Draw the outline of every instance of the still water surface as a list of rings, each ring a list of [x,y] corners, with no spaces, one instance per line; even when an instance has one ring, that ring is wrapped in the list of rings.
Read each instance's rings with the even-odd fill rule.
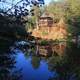
[[[16,66],[18,69],[22,69],[22,73],[21,73],[23,77],[23,80],[47,80],[52,77],[56,77],[57,73],[56,75],[56,71],[51,72],[51,71],[48,70],[48,66],[46,62],[47,61],[41,60],[40,59],[40,63],[38,68],[36,70],[31,63],[32,57],[33,56],[29,56],[27,59],[24,54],[20,51],[20,52],[17,53],[16,60],[17,64],[16,62]]]
[[[1,48],[0,46],[0,80],[80,80],[80,48],[75,45],[76,44],[71,44],[68,49],[67,49],[64,44],[64,46],[62,45],[56,46],[52,49],[52,47],[48,50],[52,50],[51,53],[55,48],[56,53],[53,55],[49,57],[42,57],[33,55],[29,55],[25,50],[25,52],[21,49],[14,47],[16,48],[6,45],[8,46],[2,44],[2,45],[0,44]],[[60,58],[60,54],[63,55],[62,52],[64,52],[64,54],[68,54],[61,57]],[[46,52],[50,52],[47,50],[43,51]],[[57,54],[58,52],[59,56]],[[41,50],[41,47],[40,48]]]

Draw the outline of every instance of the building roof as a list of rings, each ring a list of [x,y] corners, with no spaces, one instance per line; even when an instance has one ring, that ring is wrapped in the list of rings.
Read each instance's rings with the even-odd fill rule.
[[[41,17],[49,17],[47,18],[51,17],[52,19],[53,16],[54,15],[46,12],[44,13],[43,13]]]

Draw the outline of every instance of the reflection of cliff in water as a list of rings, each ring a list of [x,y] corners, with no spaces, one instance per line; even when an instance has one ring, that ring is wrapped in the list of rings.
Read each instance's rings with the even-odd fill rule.
[[[67,54],[67,55],[63,57],[55,56],[50,57],[47,59],[48,63],[48,69],[51,71],[57,70],[55,71],[58,73],[58,77],[54,79],[52,78],[49,79],[52,80],[80,80],[80,48],[77,47],[77,45],[73,44],[68,48],[67,48],[65,53]]]
[[[9,47],[10,47],[12,43],[6,41],[2,41],[1,39],[0,44],[0,80],[20,80],[21,76],[20,74],[20,70],[16,70],[16,69],[15,62],[16,64],[15,56],[15,52],[14,51],[10,51]]]
[[[0,47],[0,80],[21,80],[23,78],[23,80],[27,80],[28,79],[28,80],[32,80],[31,75],[34,75],[35,76],[35,80],[43,80],[43,76],[45,79],[48,79],[48,80],[80,80],[80,48],[79,47],[78,48],[76,44],[73,44],[73,43],[69,44],[65,42],[56,42],[52,44],[52,43],[50,43],[45,45],[39,45],[39,44],[34,47],[36,49],[33,49],[33,47],[30,47],[30,48],[32,48],[32,49],[29,50],[29,47],[28,48],[25,48],[25,47],[27,47],[26,45],[25,47],[22,47],[19,49],[19,48],[17,48],[15,47],[15,49],[12,49],[10,50],[10,48],[9,48],[12,44],[11,43],[9,44],[9,42],[3,41],[3,42],[2,41],[0,45],[1,47]],[[39,79],[37,75],[39,73],[40,76],[42,77]],[[28,53],[28,50],[29,50],[29,52],[30,52],[30,50],[33,50],[33,51],[31,51],[31,53]],[[50,57],[43,57],[43,56],[46,56],[49,55]],[[56,75],[51,74],[54,72],[54,73],[56,73]],[[46,74],[46,71],[48,71],[49,73]],[[37,55],[42,55],[38,57]],[[34,54],[36,51],[37,55],[36,54]],[[16,59],[16,55],[18,55]],[[71,45],[68,47],[68,45]],[[16,49],[18,52],[16,52]],[[19,69],[22,68],[22,70]],[[24,74],[21,74],[21,73],[24,73]],[[19,52],[19,50],[21,51]],[[34,53],[32,53],[32,52],[34,52]],[[43,70],[45,70],[44,72]],[[48,75],[50,75],[49,77]],[[30,55],[33,54],[33,55]],[[41,69],[42,69],[42,72]],[[24,51],[24,50],[26,50]],[[65,54],[67,54],[65,55]],[[26,63],[26,62],[28,62]],[[16,64],[16,63],[18,63]],[[44,76],[44,75],[46,75]],[[47,76],[45,77],[45,76]],[[12,47],[13,48],[13,47]],[[24,48],[25,48],[25,49]],[[18,49],[19,49],[19,50]],[[21,49],[21,50],[20,49]],[[22,51],[23,50],[23,51]],[[21,61],[20,61],[21,60]],[[18,70],[17,70],[18,69]],[[43,73],[44,73],[44,74]],[[51,75],[52,75],[52,76]],[[46,78],[47,77],[47,78]]]
[[[48,56],[55,55],[63,56],[65,53],[67,45],[66,42],[61,42],[59,43],[55,43],[48,45],[42,45],[44,46],[40,45],[36,45],[36,54],[44,56]]]

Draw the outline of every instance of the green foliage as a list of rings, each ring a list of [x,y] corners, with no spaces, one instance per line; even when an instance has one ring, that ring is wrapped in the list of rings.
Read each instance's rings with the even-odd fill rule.
[[[8,35],[12,34],[10,35],[15,35],[16,38],[16,35],[19,39],[20,36],[25,36],[26,34],[27,29],[29,28],[33,28],[35,24],[35,18],[34,17],[28,18],[29,17],[32,15],[28,15],[32,12],[30,11],[29,10],[31,9],[28,10],[27,6],[31,6],[29,7],[34,6],[35,7],[35,11],[34,12],[36,17],[39,17],[40,15],[40,8],[39,10],[40,4],[41,6],[44,2],[45,1],[41,1],[43,2],[42,4],[39,0],[38,4],[35,0],[33,1],[28,1],[26,0],[25,2],[22,0],[21,1],[19,0],[16,4],[14,0],[14,4],[9,5],[8,3],[9,6],[6,7],[5,4],[6,2],[6,6],[8,2],[0,0],[1,4],[0,2],[0,5],[2,5],[0,8],[0,31],[1,33],[6,35],[7,32]],[[13,0],[12,0],[12,4],[13,2]],[[27,22],[27,26],[26,23],[26,21]],[[11,2],[10,0],[9,2]],[[22,5],[19,5],[20,4]],[[26,28],[25,26],[26,25]]]
[[[44,40],[41,40],[40,45],[48,45],[48,41]]]
[[[26,31],[28,31],[30,29],[34,29],[34,28],[36,25],[36,20],[35,16],[31,16],[33,17],[29,17],[28,20],[28,21],[25,26]]]
[[[22,36],[26,35],[26,31],[25,30],[23,27],[15,27],[15,32],[17,35],[21,35]]]
[[[80,0],[61,0],[56,2],[52,1],[51,2],[48,6],[45,6],[45,8],[47,11],[48,12],[53,14],[54,16],[53,17],[55,22],[59,21],[60,18],[64,17],[68,25],[71,25],[67,28],[70,28],[67,30],[71,33],[75,33],[76,35],[79,31],[80,33]]]
[[[43,31],[42,34],[42,35],[46,36],[44,35],[48,35],[48,32],[47,31]]]
[[[67,27],[68,34],[69,32],[70,34],[74,32],[74,27],[71,25],[67,25],[68,29]]]

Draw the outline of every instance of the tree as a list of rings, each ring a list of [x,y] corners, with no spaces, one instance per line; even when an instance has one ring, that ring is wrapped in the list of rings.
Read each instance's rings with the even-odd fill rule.
[[[33,21],[34,20],[36,24],[35,26],[37,27],[38,30],[38,24],[39,18],[41,15],[41,8],[39,4],[35,5],[37,6],[33,5],[31,9],[32,14],[34,17]]]
[[[5,1],[1,0],[0,3],[1,1],[0,5],[1,3],[2,7],[0,7],[0,17],[1,15],[0,20],[0,26],[2,24],[2,20],[3,22],[6,26],[4,28],[7,27],[5,28],[9,29],[9,31],[5,29],[4,30],[2,33],[11,31],[13,32],[8,34],[13,34],[13,33],[17,35],[18,34],[23,35],[21,36],[25,35],[24,36],[28,33],[25,33],[25,23],[28,22],[28,18],[27,17],[29,14],[30,13],[28,9],[27,8],[28,4],[29,6],[32,5],[37,6],[38,3],[38,5],[42,4],[40,5],[44,4],[40,2],[44,2],[44,0],[36,0],[38,1],[34,0],[35,1],[31,0],[30,1],[26,0],[20,0],[17,2],[15,2],[12,0],[12,2],[10,1],[8,2],[7,0]],[[4,21],[5,18],[5,23]],[[2,28],[4,27],[0,27]],[[9,4],[11,5],[8,5]]]
[[[59,21],[61,17],[64,17],[65,19],[67,24],[72,27],[71,29],[74,29],[74,30],[72,30],[72,33],[74,33],[76,36],[78,33],[80,33],[80,0],[60,0],[60,1],[54,2],[53,0],[48,6],[46,6],[46,8],[48,12],[54,14],[54,19],[55,21],[57,20],[57,21]],[[75,31],[73,32],[73,31]],[[70,28],[70,27],[69,28]]]

